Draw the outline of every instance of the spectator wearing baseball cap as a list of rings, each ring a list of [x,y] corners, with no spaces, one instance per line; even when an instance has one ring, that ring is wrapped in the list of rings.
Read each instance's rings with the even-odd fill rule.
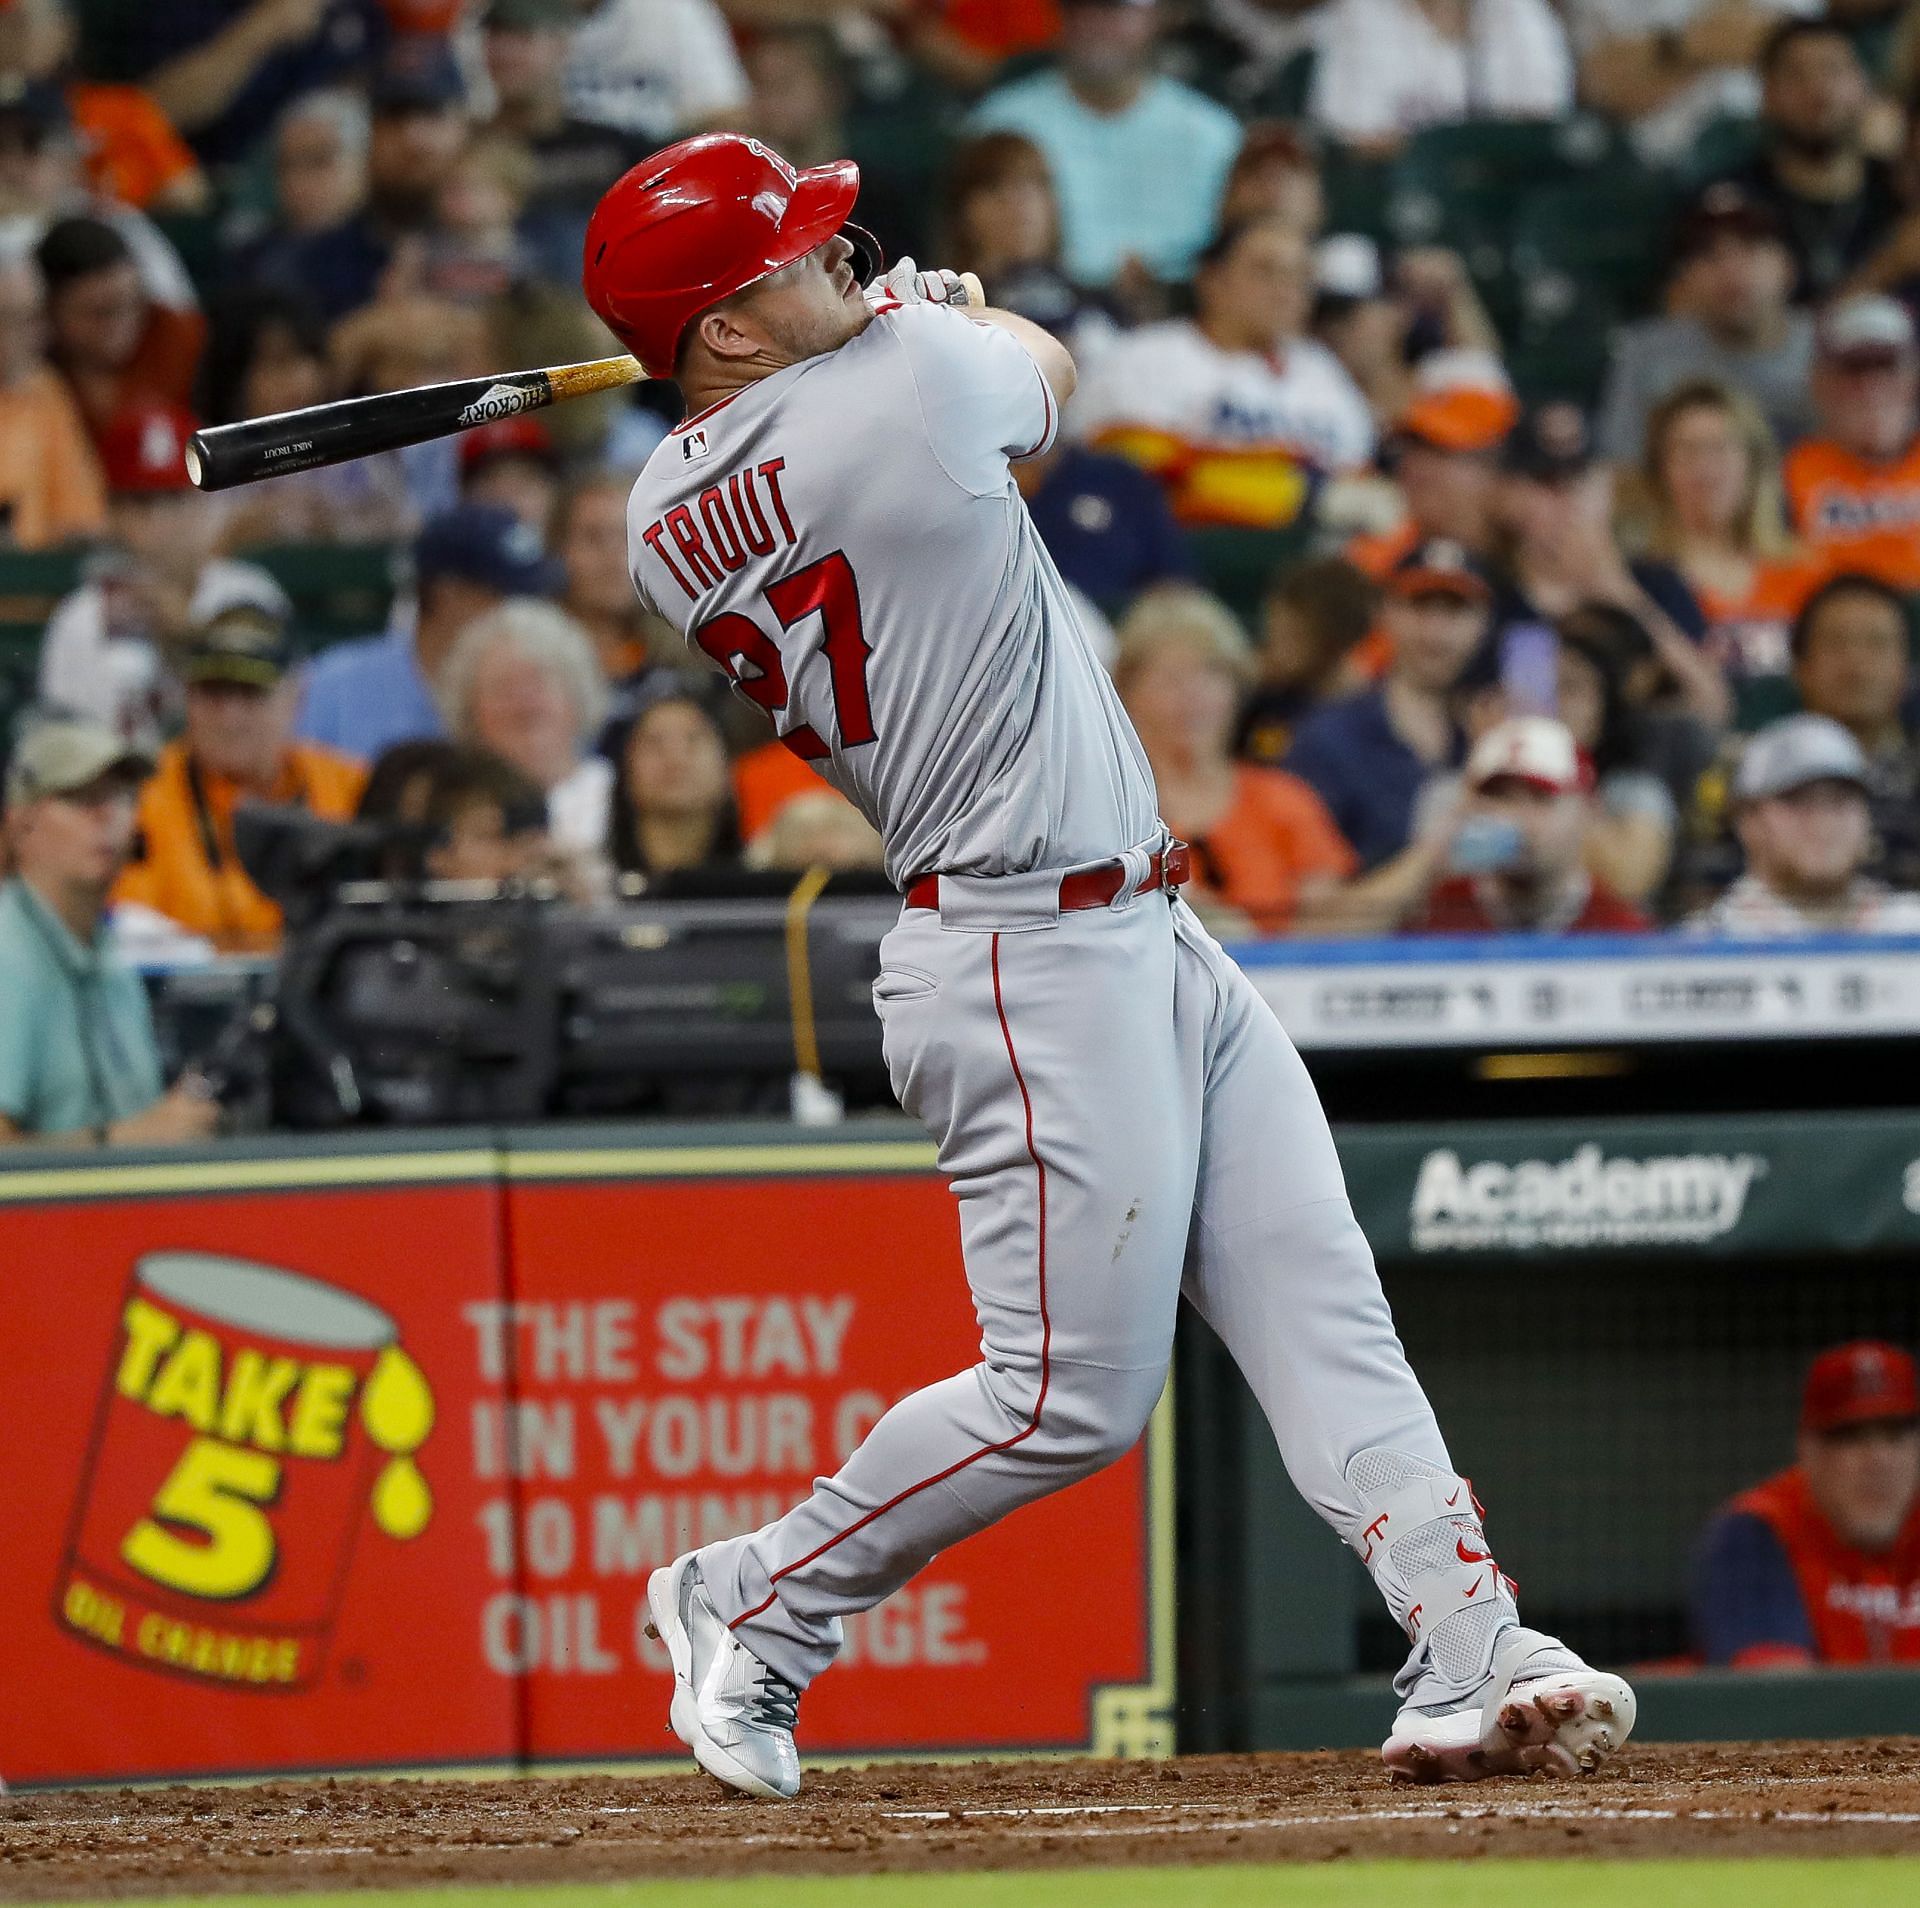
[[[458,441],[460,497],[466,503],[506,508],[544,540],[549,534],[561,487],[561,459],[551,430],[540,418],[524,414],[490,421],[462,434]]]
[[[1490,634],[1493,596],[1488,577],[1460,544],[1433,538],[1411,550],[1384,580],[1383,622],[1392,643],[1391,659],[1381,680],[1361,692],[1324,705],[1301,721],[1283,765],[1316,788],[1368,874],[1387,877],[1380,897],[1383,923],[1397,919],[1429,885],[1436,865],[1430,850],[1412,842],[1414,806],[1429,775],[1459,764],[1466,746],[1454,713],[1453,694]]]
[[[272,576],[258,565],[213,555],[221,521],[216,503],[192,487],[183,458],[194,420],[178,407],[143,400],[124,409],[100,439],[100,459],[108,490],[109,544],[76,590],[55,607],[41,645],[39,699],[57,709],[98,720],[130,742],[152,751],[177,720],[181,695],[175,664],[188,631],[226,608],[243,602],[284,615],[287,600]]]
[[[563,581],[537,532],[497,505],[463,504],[425,524],[414,548],[415,596],[411,604],[397,604],[393,621],[382,635],[335,646],[316,659],[307,671],[295,731],[301,738],[367,762],[398,742],[445,737],[447,730],[436,692],[444,666],[468,624],[511,597],[555,595]]]
[[[1685,215],[1677,232],[1667,294],[1668,314],[1627,325],[1614,342],[1597,428],[1600,449],[1615,464],[1629,468],[1640,460],[1649,418],[1657,405],[1682,384],[1708,378],[1750,397],[1761,409],[1779,443],[1794,444],[1814,427],[1808,384],[1813,358],[1814,325],[1811,314],[1790,304],[1794,265],[1777,213],[1734,182],[1710,185]]]
[[[1920,1384],[1913,1355],[1893,1343],[1860,1340],[1831,1347],[1812,1360],[1802,1394],[1796,1464],[1733,1498],[1708,1524],[1696,1549],[1689,1596],[1696,1648],[1707,1663],[1747,1669],[1791,1669],[1814,1665],[1920,1664]]]
[[[1494,725],[1474,746],[1463,776],[1465,800],[1447,821],[1446,867],[1409,923],[1409,932],[1429,934],[1527,933],[1536,934],[1642,932],[1652,925],[1645,914],[1588,871],[1588,836],[1593,818],[1593,772],[1564,723],[1547,717],[1522,715]]]
[[[0,258],[0,535],[15,548],[38,549],[100,534],[106,526],[105,485],[90,440],[67,386],[47,365],[44,285],[31,257]]]
[[[1812,391],[1819,422],[1818,433],[1788,454],[1783,473],[1792,522],[1801,539],[1833,568],[1870,572],[1903,591],[1920,590],[1920,354],[1913,317],[1901,302],[1883,294],[1859,294],[1836,303],[1820,319]]]
[[[66,1146],[179,1143],[207,1136],[215,1125],[216,1109],[188,1084],[165,1093],[146,993],[137,974],[116,955],[107,932],[107,900],[134,838],[136,789],[152,762],[99,724],[61,719],[39,723],[18,740],[6,773],[3,827],[14,873],[0,885],[0,1144],[30,1143]]]
[[[1870,855],[1869,769],[1859,744],[1844,727],[1823,715],[1799,714],[1771,724],[1748,741],[1733,778],[1734,826],[1747,862],[1746,871],[1720,898],[1685,924],[1692,933],[1743,939],[1791,938],[1815,933],[1920,934],[1920,895],[1893,891],[1862,873]]]
[[[1404,518],[1389,531],[1357,535],[1345,548],[1346,558],[1371,577],[1380,579],[1421,542],[1434,537],[1459,544],[1481,562],[1491,557],[1494,543],[1494,505],[1501,450],[1521,410],[1499,359],[1488,351],[1458,350],[1433,353],[1415,369],[1413,391],[1384,445],[1384,458],[1404,503]]]
[[[250,801],[300,808],[334,821],[352,818],[365,777],[358,763],[314,744],[290,741],[292,647],[284,617],[241,606],[212,618],[189,637],[182,668],[185,685],[185,733],[162,749],[155,772],[140,794],[136,848],[114,892],[115,902],[149,908],[224,953],[262,954],[277,949],[281,932],[281,909],[258,890],[235,853],[232,818],[239,804]]]

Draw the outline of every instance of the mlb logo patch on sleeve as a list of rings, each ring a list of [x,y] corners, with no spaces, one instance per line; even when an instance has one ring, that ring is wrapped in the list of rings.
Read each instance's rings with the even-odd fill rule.
[[[682,440],[683,462],[692,462],[704,458],[708,453],[709,448],[707,434],[703,427],[688,433]]]

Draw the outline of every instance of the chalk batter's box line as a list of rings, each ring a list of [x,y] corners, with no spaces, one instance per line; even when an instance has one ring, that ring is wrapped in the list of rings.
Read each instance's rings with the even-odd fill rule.
[[[470,1184],[492,1180],[517,1183],[692,1179],[890,1176],[934,1172],[937,1159],[932,1145],[914,1141],[857,1141],[780,1144],[725,1144],[507,1152],[494,1148],[415,1153],[384,1153],[0,1170],[0,1205],[184,1195],[338,1189],[400,1185]]]

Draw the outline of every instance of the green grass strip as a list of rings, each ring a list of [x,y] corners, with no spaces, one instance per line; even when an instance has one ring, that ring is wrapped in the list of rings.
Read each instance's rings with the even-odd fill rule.
[[[1323,1865],[1221,1865],[826,1877],[742,1877],[738,1879],[174,1897],[114,1904],[114,1908],[777,1908],[1373,1908],[1400,1899],[1424,1908],[1535,1908],[1562,1897],[1630,1902],[1633,1908],[1885,1908],[1920,1900],[1920,1856],[1879,1858],[1603,1861],[1586,1860],[1345,1861]]]

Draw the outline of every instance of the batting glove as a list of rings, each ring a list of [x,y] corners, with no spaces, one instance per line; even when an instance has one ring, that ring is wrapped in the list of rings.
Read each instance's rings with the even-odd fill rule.
[[[949,270],[921,270],[910,255],[900,259],[885,273],[865,288],[864,297],[876,313],[891,311],[912,304],[966,304],[967,295],[959,274]]]

